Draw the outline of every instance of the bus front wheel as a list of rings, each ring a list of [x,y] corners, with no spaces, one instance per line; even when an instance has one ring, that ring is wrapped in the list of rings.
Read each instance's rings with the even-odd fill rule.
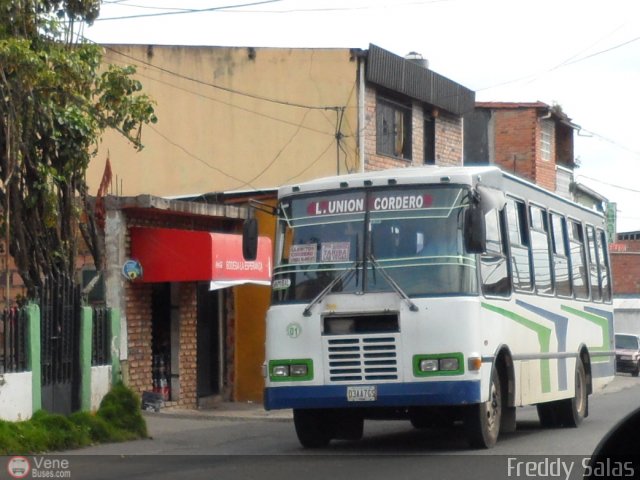
[[[304,448],[319,448],[326,447],[329,443],[332,437],[332,431],[331,424],[321,410],[299,409],[294,409],[293,414],[295,430],[300,443]]]
[[[465,425],[470,446],[474,448],[492,448],[496,443],[499,435],[502,412],[502,395],[500,379],[497,370],[493,368],[491,376],[491,383],[489,400],[486,402],[470,406],[465,421]]]

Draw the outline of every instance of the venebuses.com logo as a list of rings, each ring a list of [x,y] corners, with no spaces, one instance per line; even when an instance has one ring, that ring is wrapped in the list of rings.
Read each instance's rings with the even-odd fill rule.
[[[27,477],[31,470],[31,467],[28,459],[24,457],[20,456],[15,456],[10,458],[7,465],[7,470],[9,474],[12,478],[21,479]]]
[[[51,458],[43,456],[29,458],[22,456],[13,456],[8,460],[7,467],[7,471],[10,477],[15,479],[34,478],[71,478],[70,462],[66,459],[55,458]]]

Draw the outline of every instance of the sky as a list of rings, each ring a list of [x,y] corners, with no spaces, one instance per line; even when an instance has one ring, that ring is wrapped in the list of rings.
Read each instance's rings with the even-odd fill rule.
[[[100,17],[82,32],[85,37],[98,43],[316,48],[367,48],[371,43],[400,56],[416,51],[428,60],[430,69],[476,92],[476,101],[523,102],[541,101],[551,105],[558,104],[580,129],[574,134],[576,159],[580,165],[576,172],[576,180],[617,204],[617,232],[640,231],[640,18],[640,0],[270,0],[103,0]]]

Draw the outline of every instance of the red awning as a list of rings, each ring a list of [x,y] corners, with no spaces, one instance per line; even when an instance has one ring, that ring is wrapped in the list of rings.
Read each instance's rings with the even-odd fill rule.
[[[131,256],[142,265],[142,282],[170,282],[209,281],[217,283],[212,288],[245,283],[269,284],[271,277],[271,239],[259,236],[257,257],[255,261],[245,261],[242,252],[242,236],[237,234],[209,233],[211,232],[158,228],[131,227],[130,231],[131,245]]]

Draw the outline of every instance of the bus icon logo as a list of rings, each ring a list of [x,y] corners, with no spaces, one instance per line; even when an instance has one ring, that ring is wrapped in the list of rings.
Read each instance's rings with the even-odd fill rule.
[[[7,466],[7,470],[9,474],[12,478],[21,479],[27,477],[31,469],[28,459],[21,456],[17,456],[10,459]]]
[[[301,335],[302,330],[301,326],[297,323],[290,323],[287,327],[287,335],[291,338],[297,338]]]

